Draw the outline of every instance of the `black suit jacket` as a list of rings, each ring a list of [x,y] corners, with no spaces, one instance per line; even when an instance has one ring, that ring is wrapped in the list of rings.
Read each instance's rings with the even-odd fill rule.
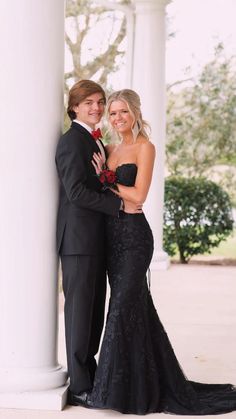
[[[60,182],[59,205],[57,221],[57,249],[59,253],[63,255],[84,254],[96,254],[96,249],[103,245],[104,235],[104,214],[117,215],[119,211],[121,200],[110,191],[101,192],[101,184],[96,175],[95,170],[91,162],[93,153],[100,151],[96,143],[90,133],[84,127],[73,121],[71,127],[60,139],[56,151],[56,164]]]

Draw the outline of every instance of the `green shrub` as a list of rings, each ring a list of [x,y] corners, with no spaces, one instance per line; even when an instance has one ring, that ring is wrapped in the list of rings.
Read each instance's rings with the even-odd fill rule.
[[[210,253],[212,248],[218,246],[220,242],[228,237],[233,229],[232,207],[228,194],[217,184],[204,178],[194,178],[168,177],[165,183],[164,233],[164,248],[170,256],[174,256],[178,250],[179,251],[181,263],[188,263],[189,259],[194,255],[206,253]]]

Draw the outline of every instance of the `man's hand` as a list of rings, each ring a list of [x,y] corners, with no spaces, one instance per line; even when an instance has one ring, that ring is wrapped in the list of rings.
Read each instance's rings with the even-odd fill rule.
[[[124,205],[124,212],[129,213],[141,213],[143,212],[142,209],[143,204],[142,203],[136,204],[130,201],[124,200],[123,199]]]

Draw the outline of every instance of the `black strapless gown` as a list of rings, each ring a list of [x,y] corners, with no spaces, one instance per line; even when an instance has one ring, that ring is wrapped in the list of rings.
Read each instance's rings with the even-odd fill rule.
[[[154,306],[147,282],[146,274],[152,257],[153,249],[153,239],[151,230],[144,214],[131,214],[121,213],[120,217],[107,217],[107,238],[108,272],[111,294],[107,319],[93,390],[91,396],[91,402],[95,408],[112,409],[122,413],[143,414],[155,412],[162,412],[186,415],[201,415],[227,413],[236,409],[236,390],[231,384],[207,384],[197,383],[187,380],[177,360],[167,335],[160,321]],[[137,169],[136,164],[124,164],[116,169],[119,183],[129,186],[134,185]]]

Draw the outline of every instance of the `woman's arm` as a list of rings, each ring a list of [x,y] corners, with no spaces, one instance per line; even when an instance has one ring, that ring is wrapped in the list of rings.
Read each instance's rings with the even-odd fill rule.
[[[151,182],[154,163],[155,157],[155,149],[154,145],[150,142],[146,142],[140,146],[140,149],[137,158],[137,165],[138,169],[135,184],[133,187],[130,187],[118,184],[118,191],[117,195],[119,195],[122,199],[130,201],[136,204],[142,204],[145,202],[149,189]]]

